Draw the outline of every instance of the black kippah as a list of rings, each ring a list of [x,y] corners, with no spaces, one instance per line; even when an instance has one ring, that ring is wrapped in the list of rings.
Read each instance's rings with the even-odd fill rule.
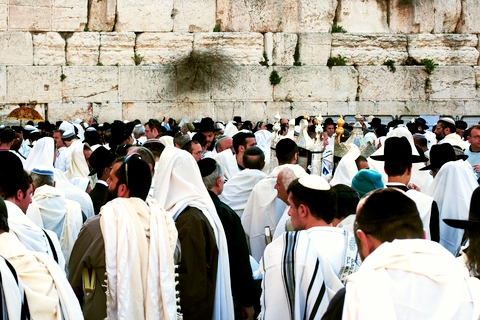
[[[204,177],[208,176],[214,172],[216,168],[216,164],[217,162],[212,158],[205,158],[198,161],[198,165],[201,173],[201,176]]]
[[[288,154],[293,151],[296,146],[296,142],[289,138],[283,138],[285,139],[281,139],[276,145],[275,150],[277,154]]]
[[[258,147],[254,146],[255,147],[251,147],[245,150],[244,154],[248,156],[255,156],[262,155],[264,154],[262,150]]]

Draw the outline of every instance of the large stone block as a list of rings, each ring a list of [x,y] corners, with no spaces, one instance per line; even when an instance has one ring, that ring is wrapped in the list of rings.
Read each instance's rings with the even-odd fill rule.
[[[338,117],[335,116],[343,115],[342,116],[351,114],[348,102],[340,101],[328,101],[327,103],[327,107],[326,114],[322,115],[324,119],[328,117],[333,117],[335,122]]]
[[[90,102],[100,102],[109,100],[116,101],[118,100],[118,67],[96,67],[87,66],[83,67],[63,67],[63,73],[66,77],[63,82],[63,102],[79,102],[83,101]]]
[[[216,0],[198,0],[194,1],[186,0],[175,0],[173,6],[172,14],[173,18],[173,31],[180,32],[211,32],[215,26],[216,20]]]
[[[408,56],[407,51],[407,39],[405,35],[382,34],[345,34],[337,33],[332,35],[332,45],[331,56],[336,58],[339,54],[347,59],[347,65],[382,65],[385,61],[390,59],[395,61],[397,65],[404,63]]]
[[[117,101],[108,101],[101,103],[93,103],[93,113],[99,120],[103,122],[107,121],[108,122],[112,122],[116,120],[122,119],[123,114],[122,109],[122,103]]]
[[[441,116],[443,115],[452,116],[463,115],[465,111],[465,101],[461,100],[448,100],[446,101],[433,101],[431,102],[433,113]]]
[[[360,86],[359,97],[360,101],[370,101],[413,100],[426,100],[425,87],[425,81],[428,75],[422,69],[422,67],[413,67],[397,66],[395,73],[391,72],[387,66],[363,66],[358,67],[359,75],[359,88]]]
[[[267,116],[266,120],[270,121],[268,122],[273,122],[274,117],[278,114],[279,114],[281,118],[286,118],[290,119],[295,117],[293,113],[294,109],[295,108],[291,108],[292,104],[291,102],[281,101],[267,101]]]
[[[115,22],[116,6],[117,0],[104,0],[100,1],[96,0],[88,0],[89,11],[89,17],[87,27],[90,31],[113,31],[114,26]]]
[[[67,39],[67,52],[66,56],[68,65],[83,66],[92,66],[96,65],[99,61],[100,34],[96,32],[77,32]]]
[[[122,32],[134,31],[135,32],[156,32],[167,31],[169,32],[173,30],[173,6],[174,0],[150,1],[152,0],[117,0],[117,10],[115,27],[115,31]]]
[[[91,115],[91,110],[92,108],[91,103],[83,102],[52,102],[48,104],[48,113],[47,111],[49,121],[53,123],[63,120],[68,121],[73,121],[78,118],[84,121],[88,121]],[[104,122],[102,119],[98,119],[103,123]]]
[[[128,102],[135,101],[146,101],[157,102],[174,101],[176,89],[175,80],[175,69],[171,67],[138,66],[136,67],[119,67],[119,97],[120,101]]]
[[[289,107],[292,111],[290,113],[286,113],[281,116],[289,118],[295,118],[299,116],[317,116],[327,113],[328,109],[328,102],[313,101],[307,102],[300,101],[296,101],[291,103]]]
[[[143,124],[149,120],[147,119],[155,118],[155,119],[159,117],[158,110],[158,105],[163,104],[161,103],[139,102],[122,102],[122,119],[126,119],[130,121],[137,119],[141,120]]]
[[[355,100],[357,89],[358,72],[352,67],[335,67],[331,68],[325,67],[275,67],[279,75],[282,79],[280,83],[274,87],[274,100],[297,101],[351,101]]]
[[[5,103],[6,101],[6,83],[7,85],[6,78],[6,66],[0,66],[0,103]]]
[[[304,65],[325,66],[329,57],[331,52],[332,36],[330,33],[299,33],[299,44],[300,62]]]
[[[349,32],[356,33],[386,33],[390,32],[387,20],[387,11],[388,2],[373,0],[358,1],[352,0],[339,0],[336,16],[336,23],[341,26]]]
[[[476,66],[472,68],[474,68],[475,78],[476,97],[477,99],[480,98],[480,67]]]
[[[268,63],[268,67],[272,65],[273,55],[274,45],[273,34],[270,32],[264,34],[264,57],[263,61]],[[266,54],[266,58],[265,60],[265,56]]]
[[[477,35],[451,34],[413,34],[408,36],[409,41],[408,48],[409,55],[419,62],[423,59],[432,59],[437,63],[441,65],[477,65],[479,53],[476,47],[478,42]]]
[[[204,33],[194,34],[194,50],[198,52],[214,50],[226,55],[237,64],[242,65],[253,65],[257,66],[263,59],[263,53],[264,49],[263,42],[263,35],[259,33]]]
[[[461,16],[457,30],[460,33],[469,34],[473,34],[472,33],[476,34],[480,33],[480,20],[478,14],[480,11],[480,3],[476,0],[461,0],[462,9]]]
[[[65,41],[59,33],[55,32],[48,32],[44,33],[39,33],[33,34],[34,57],[34,65],[44,66],[65,65]]]
[[[462,0],[433,0],[434,8],[433,12],[434,20],[434,24],[433,33],[439,34],[444,33],[455,32],[461,18],[462,8]],[[463,10],[467,10],[471,8],[463,8]]]
[[[100,35],[100,56],[99,61],[104,65],[135,65],[133,58],[134,54],[135,38],[135,33],[131,32],[117,32],[111,33],[102,32]]]
[[[20,66],[13,66],[11,67],[7,67],[7,100],[11,103],[23,103],[31,101],[36,101],[40,103],[61,102],[62,96],[61,67]]]
[[[479,113],[480,107],[480,100],[476,99],[474,100],[469,100],[465,101],[465,107],[464,114],[467,115],[478,115],[480,112]]]
[[[407,106],[405,101],[379,101],[376,105],[378,112],[373,115],[397,116],[404,114],[408,111]],[[425,104],[425,101],[413,101],[413,103],[419,103],[423,105]],[[431,114],[429,113],[415,113],[418,114]]]
[[[298,38],[297,34],[283,33],[274,33],[273,36],[273,49],[272,60],[275,65],[282,66],[290,66],[294,64],[294,56],[296,45],[297,47]]]
[[[336,0],[320,1],[272,0],[261,1],[253,0],[241,1],[225,0],[217,1],[217,19],[222,31],[235,31],[270,32],[288,32],[292,33],[305,32],[328,32],[334,19],[337,2]]]
[[[83,31],[87,23],[88,15],[88,0],[55,0],[53,9],[52,14],[52,31]]]
[[[135,52],[144,57],[142,64],[147,65],[153,65],[157,64],[164,65],[171,65],[180,59],[189,55],[193,48],[193,34],[187,33],[142,33],[137,36],[136,41]]]
[[[52,9],[49,3],[51,1],[38,1],[37,3],[16,5],[10,4],[8,11],[8,29],[11,30],[34,31],[50,31],[52,28],[51,18],[52,20]]]
[[[238,101],[215,101],[214,104],[215,111],[214,116],[214,120],[221,120],[226,122],[233,120],[233,116],[240,116],[245,122],[245,106],[244,102]]]
[[[476,96],[476,87],[475,72],[472,67],[439,67],[430,75],[431,85],[431,89],[430,100],[461,100],[474,99]]]
[[[32,36],[29,32],[11,31],[7,31],[5,32],[0,32],[0,65],[33,65],[33,45]]]
[[[0,0],[0,31],[4,31],[7,30],[8,26],[8,5],[6,2],[6,0],[2,0],[1,2]]]
[[[260,67],[239,67],[235,70],[236,74],[232,77],[237,80],[234,85],[228,86],[222,83],[212,83],[212,100],[217,101],[222,100],[233,101],[237,100],[242,101],[273,101],[273,88],[270,83],[269,80],[270,73],[273,69],[259,66]]]

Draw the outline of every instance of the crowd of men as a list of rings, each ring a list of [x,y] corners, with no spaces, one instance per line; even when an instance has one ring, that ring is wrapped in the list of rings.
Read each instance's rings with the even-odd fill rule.
[[[3,319],[320,319],[480,319],[480,126],[441,117],[431,129],[422,117],[405,124],[396,120],[384,126],[378,117],[360,120],[363,131],[351,145],[348,138],[357,133],[349,123],[337,134],[334,120],[327,118],[319,135],[317,118],[280,119],[277,124],[246,121],[237,116],[226,122],[206,118],[193,122],[168,118],[100,123],[95,116],[85,120],[33,123],[24,126],[0,127],[0,314]],[[300,145],[315,143],[324,150],[323,175],[311,174],[308,166],[299,165]],[[340,158],[333,151],[341,141],[348,152]],[[364,146],[375,146],[375,152],[366,155]]]

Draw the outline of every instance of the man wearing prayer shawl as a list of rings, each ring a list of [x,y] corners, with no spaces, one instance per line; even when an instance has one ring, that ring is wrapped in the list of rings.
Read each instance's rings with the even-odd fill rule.
[[[329,302],[336,292],[342,288],[347,276],[357,269],[356,259],[357,251],[353,234],[345,230],[331,226],[336,208],[336,195],[330,188],[329,184],[321,177],[316,175],[308,175],[293,181],[288,188],[288,201],[291,207],[289,211],[293,228],[298,231],[286,233],[267,246],[260,267],[263,274],[261,303],[263,308],[259,319],[320,319],[327,308]]]
[[[373,191],[361,200],[357,208],[355,227],[355,237],[363,263],[357,273],[350,275],[347,279],[346,288],[339,291],[330,304],[329,308],[323,319],[478,319],[480,315],[480,280],[470,277],[467,268],[457,263],[453,255],[436,242],[425,240],[425,232],[415,202],[402,191],[395,188],[386,188]]]
[[[177,273],[179,273],[179,283],[177,287],[180,293],[180,304],[184,319],[208,319],[229,320],[234,318],[233,304],[231,290],[228,251],[224,230],[213,203],[203,183],[199,168],[192,155],[186,151],[170,146],[166,146],[162,154],[156,172],[154,191],[154,197],[171,215],[175,221],[181,246],[181,256]]]
[[[177,239],[177,232],[172,218],[154,201],[146,201],[151,182],[150,166],[137,154],[115,159],[108,181],[110,201],[103,206],[100,213],[87,221],[81,230],[72,252],[69,265],[69,280],[77,297],[83,304],[83,314],[86,319],[103,319],[107,317],[111,319],[175,319],[177,314],[175,287],[174,252]]]

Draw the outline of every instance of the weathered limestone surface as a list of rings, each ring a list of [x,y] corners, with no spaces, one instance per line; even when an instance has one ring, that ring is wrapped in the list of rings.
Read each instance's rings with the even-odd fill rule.
[[[133,58],[134,54],[135,38],[135,33],[131,32],[117,32],[113,33],[101,32],[100,35],[100,52],[99,61],[104,65],[122,65],[126,66],[131,65],[135,65]]]
[[[430,75],[432,92],[429,99],[436,100],[449,100],[474,99],[476,95],[475,70],[471,67],[459,67],[453,68],[439,67]]]
[[[5,103],[6,101],[6,66],[0,66],[0,103]]]
[[[60,79],[61,73],[61,67],[45,66],[12,66],[7,68],[7,98],[10,103],[25,103],[31,101],[36,101],[39,103],[60,102],[62,97],[62,87]]]
[[[96,0],[88,0],[89,12],[89,17],[87,27],[90,31],[113,31],[114,26],[115,22],[116,4],[117,0],[104,0],[100,1]]]
[[[331,52],[332,36],[330,33],[299,33],[299,44],[300,62],[304,65],[325,66],[329,57]]]
[[[111,122],[114,119],[122,119],[122,103],[117,101],[108,101],[100,104],[94,103],[93,104],[93,115],[98,116],[99,119],[112,119]]]
[[[173,15],[173,31],[178,32],[211,32],[215,26],[216,20],[216,0],[198,0],[194,1],[188,0],[175,0],[173,4],[172,17]]]
[[[274,33],[273,36],[273,47],[272,60],[276,65],[283,66],[289,66],[293,65],[294,61],[294,57],[295,49],[297,44],[298,38],[297,34],[283,33]]]
[[[130,102],[133,101],[148,101],[157,102],[174,101],[176,89],[175,86],[175,69],[172,67],[164,67],[144,66],[128,67],[119,67],[119,97],[120,101]]]
[[[387,6],[388,2],[384,1],[370,0],[361,1],[351,0],[339,0],[336,18],[337,24],[341,26],[349,32],[362,33],[388,33],[390,30],[387,21]]]
[[[427,74],[422,67],[416,67],[396,66],[396,73],[391,72],[387,66],[378,67],[370,66],[358,66],[360,91],[359,94],[360,101],[370,101],[368,100],[379,101],[406,100],[426,100],[425,87],[425,82]]]
[[[8,26],[8,0],[0,0],[0,31],[4,31],[7,30]]]
[[[65,65],[65,41],[58,32],[48,32],[46,33],[39,33],[33,34],[33,44],[34,50],[33,61],[34,65],[42,66],[46,66]]]
[[[475,81],[476,93],[476,97],[477,99],[480,98],[480,71],[480,67],[476,66],[474,68],[473,66],[475,77]],[[479,88],[477,88],[478,86]],[[480,110],[479,108],[478,110]]]
[[[330,31],[332,23],[334,18],[337,5],[337,0],[329,0],[325,1],[298,1],[298,13],[299,17],[297,21],[299,26],[295,30],[283,30],[286,32],[326,32]]]
[[[184,57],[188,56],[193,48],[193,34],[187,33],[143,33],[138,35],[136,39],[135,52],[144,57],[142,64],[145,65],[154,65],[158,64],[163,65],[170,65],[175,64],[175,62]]]
[[[69,121],[73,121],[78,118],[86,120],[91,116],[91,111],[89,111],[89,106],[91,109],[91,104],[86,102],[69,102],[67,103],[59,102],[48,103],[48,118],[50,122],[53,122],[61,120]]]
[[[387,60],[392,59],[398,64],[404,63],[407,58],[407,38],[403,35],[381,34],[346,34],[336,33],[332,35],[332,47],[331,56],[336,58],[338,54],[347,59],[347,65],[381,65]]]
[[[432,59],[437,63],[441,65],[476,65],[479,57],[479,53],[477,49],[478,39],[476,35],[450,34],[441,34],[436,35],[432,34],[412,34],[407,36],[409,40],[408,49],[409,55],[419,62],[423,59]]]
[[[84,32],[82,33],[74,33],[71,37],[67,39],[67,52],[66,57],[68,65],[77,66],[92,66],[96,65],[99,61],[100,34],[96,32]]]
[[[358,72],[352,67],[332,67],[331,69],[327,67],[275,67],[280,77],[282,77],[280,84],[276,85],[274,89],[274,97],[275,101],[281,100],[292,101],[298,100],[301,101],[351,101],[355,100],[357,88],[357,82]]]
[[[282,117],[284,115],[290,117],[288,118],[296,117],[300,115],[318,115],[322,114],[322,115],[326,114],[327,110],[328,102],[318,102],[320,101],[308,102],[301,101],[299,102],[295,102],[291,104],[293,110],[281,113]],[[273,119],[274,114],[271,116]]]
[[[88,0],[56,0],[51,2],[55,4],[52,9],[52,31],[83,31],[87,23],[87,8]]]
[[[461,0],[434,0],[434,9],[433,13],[434,19],[434,24],[433,33],[442,33],[455,32],[457,25],[460,21],[462,8]]]
[[[263,60],[263,53],[264,49],[263,44],[263,36],[259,33],[218,33],[202,33],[194,34],[194,50],[198,52],[215,50],[224,54],[231,58],[236,64],[243,65],[259,65],[259,62]]]
[[[272,64],[273,56],[274,43],[273,36],[274,35],[270,32],[264,34],[264,54],[266,54],[268,61],[267,61],[269,66],[273,65]],[[261,60],[265,62],[265,59]]]
[[[172,17],[174,0],[150,1],[152,0],[117,0],[117,13],[115,27],[115,31],[124,32],[130,31],[139,32],[158,32],[173,31],[173,22]]]
[[[33,65],[33,43],[32,36],[29,32],[11,31],[7,31],[5,32],[0,32],[0,65]]]
[[[88,66],[82,67],[77,66],[73,67],[63,67],[63,73],[66,77],[63,82],[63,102],[78,102],[82,101],[91,102],[100,102],[109,100],[116,101],[118,100],[118,83],[119,79],[117,67],[92,67]]]
[[[232,86],[225,86],[224,84],[212,83],[212,87],[211,94],[214,101],[224,100],[231,101],[273,101],[273,88],[269,81],[270,73],[273,69],[260,66],[256,67],[246,67],[238,68],[234,77],[236,80],[236,84]]]
[[[476,99],[477,100],[473,100],[465,101],[465,109],[463,114],[470,115],[475,115],[479,114],[480,106],[480,100]]]
[[[239,101],[237,102],[233,101],[216,101],[215,103],[214,101],[215,113],[215,118],[218,119],[233,119],[234,116],[239,116],[245,119],[245,112],[244,103]]]
[[[461,16],[457,30],[460,33],[473,33],[477,34],[480,33],[480,19],[478,18],[478,14],[480,11],[480,3],[476,0],[461,0],[462,11]]]

